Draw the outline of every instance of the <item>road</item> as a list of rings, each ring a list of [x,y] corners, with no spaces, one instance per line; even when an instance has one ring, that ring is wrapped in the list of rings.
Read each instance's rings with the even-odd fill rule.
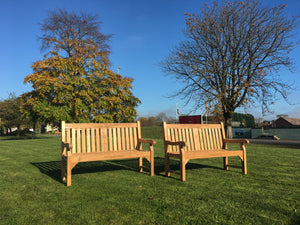
[[[294,148],[299,148],[300,150],[300,141],[298,140],[277,140],[261,139],[249,139],[250,143],[264,144],[281,145],[288,145],[293,147]]]

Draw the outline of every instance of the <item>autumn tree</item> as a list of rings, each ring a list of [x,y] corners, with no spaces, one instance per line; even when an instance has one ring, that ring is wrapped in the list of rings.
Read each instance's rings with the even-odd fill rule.
[[[285,5],[272,8],[263,6],[258,0],[249,0],[244,2],[236,1],[219,4],[215,2],[212,6],[207,6],[198,14],[186,13],[186,28],[184,32],[186,39],[173,49],[169,57],[162,62],[163,70],[183,84],[183,88],[177,91],[174,96],[181,96],[187,103],[194,101],[196,109],[207,104],[215,111],[222,113],[227,129],[227,137],[231,137],[231,123],[234,111],[239,107],[247,107],[253,103],[260,103],[263,112],[268,112],[275,99],[281,95],[285,100],[291,87],[287,82],[282,81],[278,73],[283,68],[291,70],[293,63],[289,55],[296,43],[291,38],[297,22],[297,18],[285,16]]]
[[[60,10],[50,12],[48,17],[41,23],[42,36],[39,38],[41,42],[41,49],[46,53],[43,59],[35,62],[32,65],[33,73],[25,77],[24,82],[32,85],[33,90],[22,95],[25,102],[22,109],[23,113],[34,120],[38,120],[46,122],[52,122],[57,124],[64,120],[70,122],[128,122],[133,121],[136,115],[136,107],[140,102],[138,98],[134,97],[131,91],[132,87],[132,79],[115,73],[111,70],[108,56],[110,52],[109,45],[110,35],[105,35],[99,30],[100,23],[97,16],[93,16],[82,13],[80,14],[70,13],[64,10]]]

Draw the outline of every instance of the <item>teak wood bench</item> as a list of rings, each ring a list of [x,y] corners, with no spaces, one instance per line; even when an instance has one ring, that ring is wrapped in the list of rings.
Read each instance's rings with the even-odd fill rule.
[[[228,167],[234,167],[241,168],[244,174],[247,174],[246,149],[244,144],[249,143],[248,139],[225,139],[225,135],[223,123],[219,124],[168,124],[163,122],[164,145],[165,153],[165,168],[166,176],[170,176],[170,172],[177,174],[179,173],[170,170],[169,157],[180,158],[180,173],[182,182],[186,180],[186,171],[185,166],[190,159],[197,159],[206,158],[223,157],[224,161],[224,169],[228,171]],[[229,165],[227,158],[231,156],[238,156],[241,160],[241,166]],[[231,150],[227,149],[227,143],[240,143],[240,150]]]
[[[61,170],[62,180],[66,182],[67,186],[71,186],[71,171],[78,163],[83,162],[120,159],[139,158],[139,172],[143,172],[143,157],[149,161],[150,165],[150,175],[154,176],[154,152],[153,145],[156,143],[155,140],[145,140],[141,138],[141,133],[140,122],[134,123],[65,123],[63,120],[61,124],[62,136],[62,168]],[[149,144],[149,151],[142,150],[142,143]]]

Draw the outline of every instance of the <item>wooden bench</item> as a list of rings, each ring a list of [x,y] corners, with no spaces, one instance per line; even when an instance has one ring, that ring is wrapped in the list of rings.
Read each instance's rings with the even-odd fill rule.
[[[186,171],[185,166],[190,159],[195,159],[219,157],[223,157],[224,161],[224,169],[228,171],[228,167],[234,167],[241,168],[244,174],[247,174],[246,149],[244,144],[249,143],[248,139],[225,139],[225,135],[223,123],[219,124],[168,124],[163,122],[164,145],[165,153],[165,168],[166,176],[170,176],[171,173],[179,174],[170,170],[169,157],[180,158],[180,173],[182,182],[186,180]],[[236,166],[228,164],[228,156],[238,156],[241,160],[241,166]],[[240,150],[231,150],[227,149],[227,143],[240,143]]]
[[[140,122],[134,123],[65,123],[64,120],[61,124],[62,136],[62,167],[61,171],[62,175],[62,180],[66,182],[67,186],[71,186],[71,171],[79,162],[83,162],[120,159],[139,158],[139,172],[143,172],[143,157],[149,161],[150,165],[150,175],[154,176],[154,154],[153,145],[156,143],[155,140],[145,140],[141,138],[141,131]],[[149,151],[142,150],[142,144],[144,143],[149,145]]]

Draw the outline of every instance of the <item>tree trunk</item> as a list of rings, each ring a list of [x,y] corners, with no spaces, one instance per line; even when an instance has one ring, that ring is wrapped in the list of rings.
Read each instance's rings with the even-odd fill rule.
[[[36,126],[37,122],[35,121],[33,121],[33,130],[32,137],[33,139],[36,135]]]
[[[17,126],[17,136],[20,136],[20,131],[21,125],[19,123]]]
[[[224,113],[225,125],[225,132],[226,138],[231,139],[232,139],[232,123],[233,113],[231,112],[227,112],[229,113]]]

